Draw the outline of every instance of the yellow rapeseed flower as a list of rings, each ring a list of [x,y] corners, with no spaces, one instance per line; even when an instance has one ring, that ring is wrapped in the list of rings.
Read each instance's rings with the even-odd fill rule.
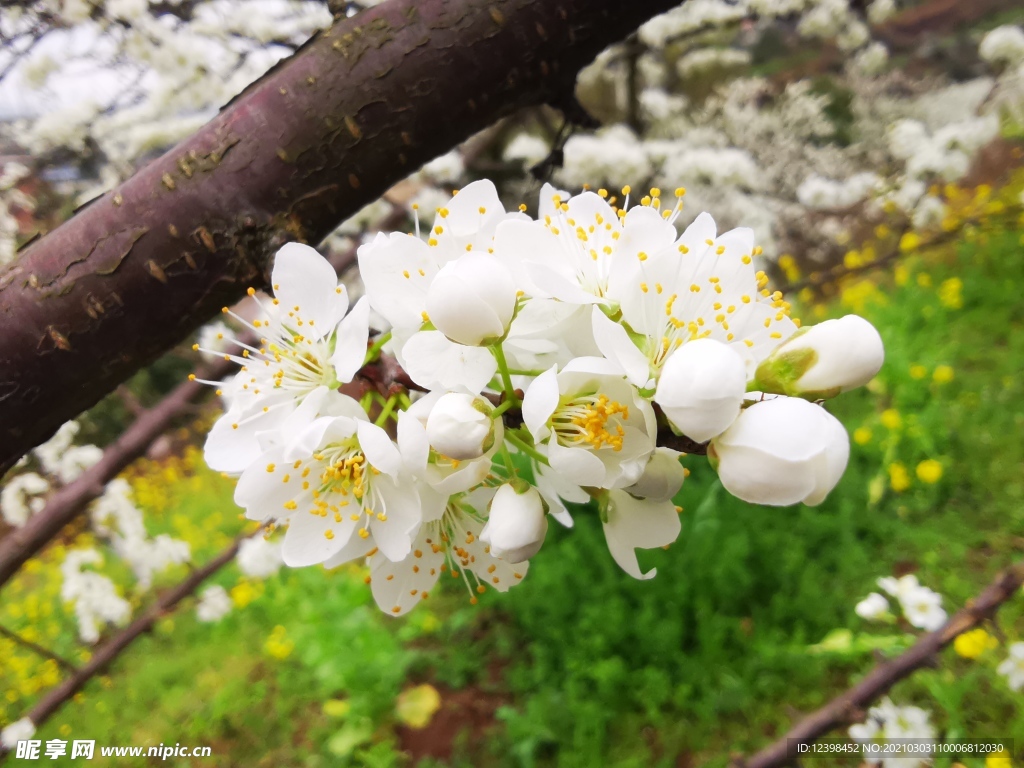
[[[926,377],[928,372],[926,367],[922,365],[912,365],[909,370],[910,376],[914,379],[920,380]]]
[[[894,462],[888,466],[888,471],[890,479],[890,486],[896,493],[901,493],[909,489],[911,482],[909,474],[903,464],[899,462]]]
[[[926,483],[932,484],[937,482],[941,479],[943,472],[942,464],[938,461],[933,459],[928,459],[920,462],[916,468],[916,474],[919,480]]]
[[[990,753],[985,760],[985,768],[1011,768],[1012,765],[1010,753],[1004,749]]]
[[[998,646],[998,640],[981,627],[957,636],[954,642],[954,650],[959,656],[969,659],[976,659],[983,653]]]
[[[941,303],[946,307],[950,309],[960,309],[963,305],[962,288],[963,290],[963,281],[958,277],[953,277],[942,282],[938,290],[938,295]]]
[[[871,441],[873,434],[870,428],[861,426],[853,432],[853,438],[856,443],[860,445],[864,445]]]
[[[921,245],[922,239],[918,234],[911,232],[906,232],[901,238],[899,244],[899,248],[904,254],[915,250]]]
[[[952,367],[948,365],[938,365],[933,372],[933,379],[935,382],[940,384],[952,381],[954,377],[954,371]]]
[[[930,274],[926,273],[918,273],[916,277],[917,282],[920,287],[930,287],[932,284],[932,279]]]
[[[899,429],[903,423],[900,414],[896,409],[891,408],[883,411],[880,418],[882,423],[887,429],[894,430]]]

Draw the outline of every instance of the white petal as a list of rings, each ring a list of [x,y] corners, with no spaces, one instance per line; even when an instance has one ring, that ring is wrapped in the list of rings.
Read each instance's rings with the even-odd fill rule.
[[[637,387],[645,387],[650,379],[650,366],[645,356],[632,342],[624,328],[607,317],[599,308],[595,307],[592,316],[593,329],[595,341],[604,356],[619,365],[629,381]]]
[[[621,568],[635,578],[645,580],[656,576],[656,569],[642,574],[636,557],[635,548],[649,549],[665,546],[675,541],[681,530],[679,516],[672,502],[653,502],[636,499],[623,491],[611,491],[608,509],[608,522],[603,524],[606,540],[611,554]]]
[[[371,588],[375,601],[382,611],[394,616],[402,615],[424,599],[438,581],[444,561],[443,549],[436,552],[426,542],[430,528],[423,527],[413,545],[413,553],[399,562],[390,561],[380,553],[371,556],[369,562],[371,570]]]
[[[331,363],[335,366],[337,379],[344,384],[350,382],[363,364],[366,354],[369,331],[369,316],[370,306],[369,299],[364,296],[356,303],[351,312],[338,324],[335,351],[331,358]]]
[[[262,432],[276,430],[295,406],[284,403],[271,407],[269,411],[263,413],[261,403],[244,410],[232,409],[219,418],[211,429],[204,447],[204,456],[207,463],[213,470],[232,474],[239,474],[263,453],[258,436]]]
[[[556,367],[552,366],[549,370],[542,373],[532,382],[525,394],[522,406],[522,413],[524,422],[536,441],[543,440],[549,432],[546,425],[558,404],[559,392]]]
[[[368,422],[360,421],[357,426],[357,431],[360,447],[371,466],[393,477],[397,475],[401,469],[402,463],[401,454],[386,432],[380,427]]]
[[[424,426],[417,418],[408,411],[401,411],[398,416],[397,431],[398,443],[405,467],[416,476],[424,470],[429,456],[430,447]]]
[[[298,305],[297,315],[306,323],[312,320],[321,337],[333,329],[347,309],[348,299],[345,291],[337,292],[338,284],[337,274],[329,262],[312,247],[296,243],[288,243],[279,250],[275,257],[272,279],[275,294],[284,309],[291,312]]]
[[[339,524],[332,516],[323,517],[300,505],[289,519],[289,524],[282,547],[283,560],[289,567],[300,567],[324,563],[337,554],[350,540],[358,523],[345,516]],[[327,531],[332,531],[333,538],[327,538]]]
[[[370,525],[375,541],[385,557],[396,562],[402,560],[410,552],[412,540],[422,521],[420,501],[415,484],[407,482],[400,485],[386,476],[376,476],[373,481],[384,502],[384,510],[374,510],[377,512],[384,511],[387,518],[384,522],[373,516]]]
[[[425,309],[426,294],[430,284],[438,270],[438,265],[430,247],[418,238],[404,234],[392,233],[390,237],[380,234],[371,242],[360,247],[358,251],[359,271],[373,308],[397,328],[418,328],[422,323],[422,314]]]
[[[554,437],[548,442],[548,455],[552,469],[563,475],[570,482],[580,486],[604,487],[606,480],[606,469],[604,463],[590,451],[583,448],[571,448],[560,445]]]
[[[497,364],[491,352],[485,348],[464,346],[450,341],[439,331],[425,331],[412,336],[402,349],[406,371],[416,383],[429,389],[462,390],[479,393],[497,372]]]

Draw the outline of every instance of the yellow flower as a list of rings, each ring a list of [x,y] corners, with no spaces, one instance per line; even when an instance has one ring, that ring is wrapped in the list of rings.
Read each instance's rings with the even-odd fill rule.
[[[288,657],[294,649],[294,643],[286,637],[286,629],[282,626],[278,624],[274,629],[265,644],[265,648],[270,655],[279,660],[282,660]]]
[[[981,627],[957,636],[954,642],[954,650],[959,656],[969,659],[976,659],[987,650],[998,647],[998,640]]]
[[[932,279],[929,273],[919,273],[917,276],[917,282],[920,287],[930,287],[932,284]]]
[[[933,459],[929,459],[920,462],[916,468],[916,474],[919,480],[926,483],[932,484],[937,482],[941,479],[943,472],[942,464],[938,461]]]
[[[1009,752],[1004,749],[990,753],[985,760],[985,768],[1011,768],[1011,758]]]
[[[933,372],[933,379],[935,382],[940,384],[952,381],[954,377],[954,371],[952,367],[948,365],[938,365]]]
[[[867,427],[858,427],[853,434],[853,438],[856,443],[860,445],[866,445],[872,438],[873,434],[871,429]]]
[[[910,274],[908,269],[905,265],[899,264],[894,271],[894,278],[896,285],[903,286],[908,282]]]
[[[899,249],[905,253],[915,250],[919,247],[922,241],[920,236],[918,234],[911,232],[906,232],[901,238],[899,244]]]
[[[895,409],[890,408],[882,412],[881,417],[881,422],[887,429],[894,430],[899,429],[903,423],[899,412]]]
[[[922,365],[914,365],[910,367],[909,373],[911,377],[918,380],[922,379],[926,377],[928,372],[926,367]]]
[[[962,295],[963,281],[958,277],[954,277],[943,281],[938,290],[938,295],[941,303],[946,307],[950,309],[960,309],[963,305],[963,299]]]
[[[239,608],[243,608],[249,604],[258,597],[262,592],[261,585],[257,585],[247,580],[243,580],[230,590],[230,595],[234,604]]]
[[[903,464],[899,462],[894,462],[888,466],[888,471],[890,479],[890,486],[896,493],[901,493],[909,488],[911,484],[909,475]]]

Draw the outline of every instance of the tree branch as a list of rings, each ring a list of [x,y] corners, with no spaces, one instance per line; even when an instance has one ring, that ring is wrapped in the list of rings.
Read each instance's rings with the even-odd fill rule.
[[[832,730],[848,723],[852,714],[873,702],[896,683],[928,663],[959,635],[974,628],[993,616],[1000,606],[1018,592],[1024,582],[1024,560],[1001,572],[984,591],[959,611],[940,629],[921,637],[915,645],[899,656],[876,666],[862,681],[802,720],[783,737],[750,758],[733,761],[734,768],[773,768],[794,762],[796,756],[792,751],[797,744],[811,743]]]
[[[424,163],[496,120],[523,107],[566,99],[578,70],[612,41],[679,1],[551,0],[393,0],[337,23],[237,97],[209,124],[24,251],[20,259],[0,274],[0,473],[66,422],[244,294],[248,285],[263,286],[270,256],[286,240],[320,241],[338,223]]]
[[[0,625],[0,634],[9,639],[13,642],[27,649],[40,656],[53,661],[67,672],[77,673],[78,669],[75,665],[65,658],[46,648],[26,638],[2,625]]]

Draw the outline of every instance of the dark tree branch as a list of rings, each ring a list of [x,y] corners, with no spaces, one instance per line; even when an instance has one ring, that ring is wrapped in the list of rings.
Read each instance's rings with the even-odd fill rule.
[[[340,21],[240,95],[208,125],[24,251],[20,259],[0,274],[0,472],[141,367],[152,361],[254,285],[263,286],[271,254],[287,240],[319,241],[338,223],[425,162],[502,117],[524,107],[567,100],[577,71],[603,48],[679,0],[558,0],[394,0]]]
[[[920,638],[914,646],[899,656],[876,666],[862,681],[802,720],[780,739],[752,757],[733,761],[733,768],[773,768],[795,762],[795,745],[811,743],[834,729],[849,723],[853,714],[872,703],[898,682],[932,661],[938,653],[959,635],[976,627],[992,617],[1000,606],[1016,594],[1024,583],[1024,562],[1019,562],[998,575],[986,589],[959,611],[941,628]]]

